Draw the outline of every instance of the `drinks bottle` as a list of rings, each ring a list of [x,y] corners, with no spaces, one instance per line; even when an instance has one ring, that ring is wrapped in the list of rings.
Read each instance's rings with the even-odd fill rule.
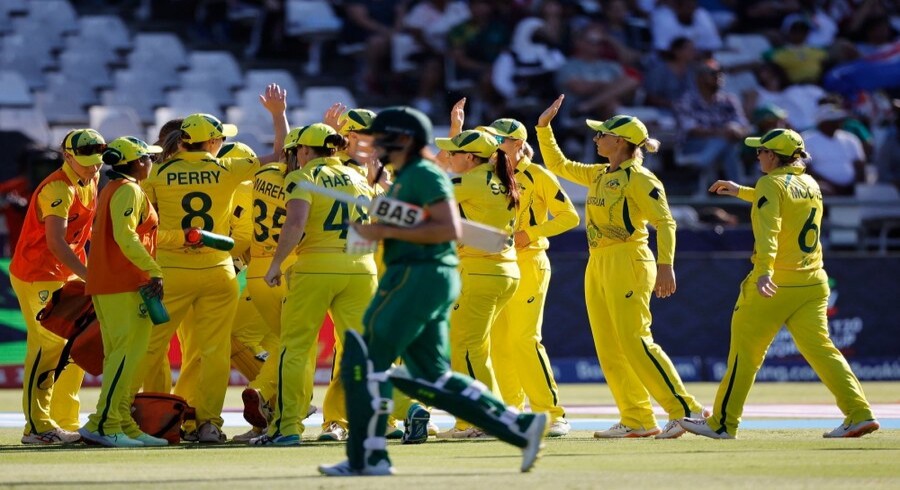
[[[160,298],[157,296],[152,297],[148,296],[148,289],[146,286],[139,289],[139,293],[141,296],[145,305],[149,316],[153,324],[156,325],[162,324],[168,322],[170,318],[168,313]]]
[[[226,251],[230,251],[234,246],[234,240],[230,237],[213,233],[195,228],[191,228],[186,234],[186,241],[190,244],[197,244],[201,243],[205,246],[219,250]]]

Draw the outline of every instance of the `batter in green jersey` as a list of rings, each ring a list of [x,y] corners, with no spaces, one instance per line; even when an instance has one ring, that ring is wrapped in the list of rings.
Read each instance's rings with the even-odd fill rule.
[[[419,111],[406,107],[395,107],[380,112],[369,129],[382,161],[394,164],[395,180],[387,195],[391,198],[426,209],[428,218],[414,227],[402,228],[381,224],[353,225],[356,232],[366,239],[384,241],[384,261],[387,268],[364,318],[364,336],[347,331],[341,368],[345,386],[350,434],[347,444],[348,460],[335,465],[318,467],[321,473],[331,476],[390,475],[394,472],[386,450],[385,430],[387,418],[392,410],[393,386],[414,398],[444,410],[475,425],[523,450],[522,472],[530,470],[538,455],[547,421],[546,414],[521,414],[498,399],[480,382],[449,370],[448,321],[450,308],[460,291],[455,242],[461,235],[461,225],[450,180],[437,166],[419,156],[432,134],[431,122]],[[399,356],[405,363],[397,368],[391,365]]]

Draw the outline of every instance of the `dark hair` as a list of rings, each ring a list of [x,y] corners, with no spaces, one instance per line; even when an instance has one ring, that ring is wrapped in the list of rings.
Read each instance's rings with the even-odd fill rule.
[[[669,46],[667,50],[662,53],[662,54],[665,59],[672,60],[675,58],[675,53],[680,50],[685,46],[692,42],[690,38],[681,36],[675,38],[671,41]]]
[[[778,80],[779,84],[782,89],[791,85],[791,81],[786,72],[781,66],[773,62],[766,62],[758,67],[756,73],[758,80],[759,73],[761,70],[766,69],[770,70],[776,77]]]
[[[515,162],[512,161],[503,150],[498,149],[494,156],[494,170],[501,182],[507,189],[506,193],[509,203],[508,209],[518,208],[520,199],[519,189],[514,177],[515,167]]]
[[[797,149],[793,155],[788,156],[773,152],[774,155],[778,158],[780,166],[788,165],[798,161],[805,164],[804,160],[807,160],[811,157],[809,153],[804,150]]]
[[[309,146],[318,157],[328,156],[332,156],[338,152],[347,148],[348,141],[345,137],[339,134],[330,134],[324,138],[324,146],[315,147]]]

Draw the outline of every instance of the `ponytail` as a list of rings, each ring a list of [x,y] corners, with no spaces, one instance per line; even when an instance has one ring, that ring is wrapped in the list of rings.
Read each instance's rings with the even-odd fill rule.
[[[160,155],[159,161],[164,161],[169,159],[181,150],[181,143],[185,133],[179,129],[174,129],[164,136],[161,140],[161,147],[164,149]]]
[[[658,152],[661,144],[659,140],[651,138],[647,138],[638,145],[629,142],[629,145],[631,145],[632,151],[632,159],[637,160],[643,160],[644,156],[643,149],[645,149],[650,153],[654,153]]]
[[[348,144],[347,138],[339,134],[336,133],[327,135],[324,139],[323,146],[310,146],[318,157],[327,157],[334,156],[339,151],[343,151],[347,148]]]
[[[508,209],[518,208],[520,199],[519,189],[514,177],[515,165],[504,151],[498,149],[494,156],[494,170],[501,182],[507,189],[507,196],[509,203]]]

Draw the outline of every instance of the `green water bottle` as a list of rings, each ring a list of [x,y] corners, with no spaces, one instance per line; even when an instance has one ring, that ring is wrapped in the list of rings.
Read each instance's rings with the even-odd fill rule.
[[[195,228],[191,228],[187,233],[186,238],[187,243],[194,245],[201,243],[205,246],[222,251],[230,251],[234,246],[234,240],[230,237],[213,233]]]
[[[138,289],[142,298],[148,314],[153,324],[158,325],[169,322],[170,318],[168,313],[159,296],[148,296],[149,290],[147,286]]]

